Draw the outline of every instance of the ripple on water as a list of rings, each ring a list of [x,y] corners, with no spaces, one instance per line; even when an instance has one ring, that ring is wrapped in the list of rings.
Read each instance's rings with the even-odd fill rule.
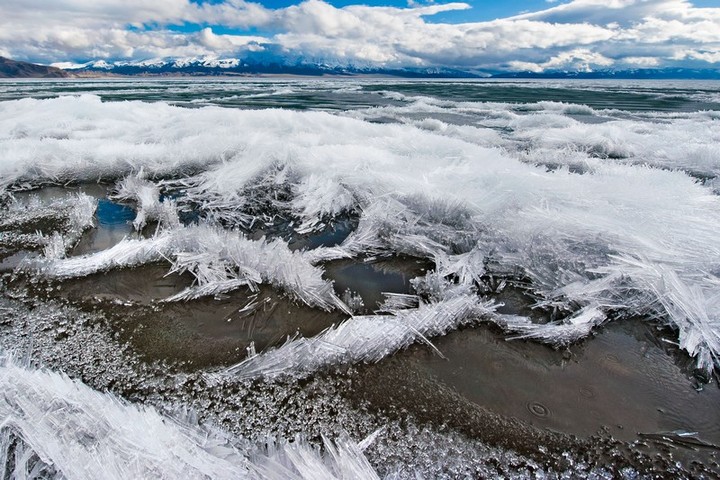
[[[604,430],[622,441],[641,440],[640,433],[675,432],[698,432],[697,437],[704,442],[720,446],[720,391],[714,383],[707,385],[701,393],[695,390],[691,372],[684,367],[680,352],[668,352],[658,336],[672,333],[659,331],[639,320],[609,323],[591,339],[571,347],[571,356],[533,342],[507,340],[491,325],[454,332],[432,341],[445,358],[441,358],[426,348],[416,346],[399,355],[396,361],[401,362],[408,371],[415,371],[455,391],[468,401],[501,415],[522,420],[538,427],[586,438]],[[674,452],[675,457],[692,459],[693,451]]]
[[[550,410],[542,404],[538,402],[531,402],[527,404],[528,411],[534,416],[542,418],[546,417],[550,415]]]

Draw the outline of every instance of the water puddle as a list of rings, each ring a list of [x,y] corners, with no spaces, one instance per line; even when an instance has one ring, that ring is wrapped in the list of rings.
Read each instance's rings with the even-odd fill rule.
[[[288,245],[291,250],[305,250],[314,249],[320,247],[332,247],[340,244],[357,228],[358,218],[351,217],[336,220],[331,224],[320,231],[305,235],[291,234],[288,240]]]
[[[99,226],[110,227],[124,225],[126,225],[134,220],[136,214],[134,210],[128,206],[116,203],[104,198],[98,199],[98,202],[95,217]]]
[[[345,315],[338,312],[327,312],[298,304],[268,287],[261,287],[259,291],[239,290],[218,298],[209,297],[183,302],[164,303],[144,308],[118,308],[116,326],[124,339],[130,342],[145,357],[152,360],[170,360],[182,362],[189,369],[232,364],[245,358],[252,343],[258,352],[284,343],[289,335],[314,336],[326,328],[345,319]]]
[[[268,286],[261,286],[256,293],[245,288],[226,294],[181,302],[162,302],[193,284],[192,275],[167,275],[168,266],[164,264],[152,264],[129,269],[114,270],[56,284],[50,291],[52,295],[59,296],[82,306],[100,309],[110,317],[113,327],[145,357],[152,360],[168,360],[182,362],[189,369],[234,363],[246,357],[248,348],[252,342],[257,351],[282,344],[290,335],[314,336],[326,328],[345,319],[346,315],[339,312],[327,312],[298,304]]]
[[[637,434],[679,430],[699,433],[700,438],[720,445],[720,391],[715,384],[707,385],[702,393],[693,389],[693,383],[658,341],[656,333],[639,321],[611,323],[593,338],[562,353],[535,343],[519,341],[509,341],[489,328],[466,330],[438,339],[435,344],[447,361],[419,348],[409,353],[407,359],[428,374],[451,386],[465,397],[496,412],[521,419],[535,425],[580,436],[590,436],[606,426],[616,438],[628,441],[637,440]]]
[[[465,402],[508,419],[515,419],[544,431],[557,432],[587,438],[600,433],[628,442],[639,441],[639,449],[651,454],[661,453],[686,463],[701,459],[709,465],[717,461],[720,442],[720,389],[715,383],[707,384],[700,392],[683,358],[689,366],[689,359],[662,338],[665,333],[639,320],[610,322],[596,336],[565,351],[558,351],[533,342],[509,341],[494,327],[486,326],[458,331],[432,341],[445,358],[424,347],[415,346],[396,356],[389,364],[394,376],[418,377],[441,396],[457,396]],[[412,410],[413,401],[404,406],[413,414],[427,416],[427,404],[420,405],[418,413]],[[434,396],[431,391],[422,393],[427,397]],[[439,398],[429,403],[444,403]]]
[[[130,207],[117,203],[111,201],[105,198],[99,198],[95,215],[95,228],[88,229],[83,235],[78,243],[73,249],[71,255],[76,256],[94,253],[108,249],[121,242],[124,238],[133,236],[134,230],[132,223],[135,217],[135,211]]]
[[[181,275],[168,275],[169,265],[159,263],[102,272],[74,279],[65,280],[56,287],[62,298],[85,303],[110,302],[121,304],[134,304],[149,305],[160,301],[178,293],[192,284],[193,277],[189,274]]]
[[[364,309],[357,313],[370,313],[378,308],[386,300],[382,292],[410,294],[414,292],[410,283],[412,279],[425,274],[428,270],[433,268],[432,264],[425,260],[420,260],[407,257],[392,257],[366,262],[351,260],[333,261],[324,265],[326,278],[334,281],[334,288],[338,295],[342,295],[348,290],[354,294],[358,294],[363,299]]]
[[[84,184],[76,186],[66,187],[48,186],[34,190],[15,193],[15,198],[21,202],[27,202],[32,197],[36,197],[44,205],[50,205],[54,202],[76,193],[83,193],[97,199],[97,205],[94,218],[95,226],[85,231],[80,240],[69,253],[74,256],[93,253],[112,247],[126,237],[134,233],[132,222],[135,217],[135,210],[127,206],[113,201],[108,198],[110,187],[106,185],[92,184]],[[41,223],[35,225],[23,226],[22,230],[40,231],[46,234],[57,229],[52,220],[40,219]]]
[[[433,341],[445,358],[439,356],[426,346],[416,345],[377,364],[359,366],[351,372],[352,386],[346,396],[361,406],[396,419],[410,415],[414,420],[441,430],[449,429],[491,445],[514,450],[543,462],[550,451],[559,456],[568,451],[586,452],[592,457],[602,457],[610,465],[625,461],[661,472],[682,465],[691,471],[705,472],[697,478],[707,478],[707,470],[719,475],[720,441],[720,391],[716,384],[706,385],[703,391],[696,392],[680,351],[668,352],[660,334],[639,320],[610,324],[594,338],[571,348],[571,354],[529,342],[507,341],[498,329],[488,325],[457,331]]]

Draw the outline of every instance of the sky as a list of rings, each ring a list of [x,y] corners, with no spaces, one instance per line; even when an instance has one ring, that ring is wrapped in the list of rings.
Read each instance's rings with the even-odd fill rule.
[[[467,0],[463,1],[419,0],[276,0],[255,1],[233,0],[1,0],[0,5],[0,56],[46,64],[64,64],[103,60],[109,62],[135,62],[164,58],[245,58],[292,63],[303,62],[376,67],[443,67],[482,71],[506,70],[541,71],[676,67],[720,68],[720,0]]]

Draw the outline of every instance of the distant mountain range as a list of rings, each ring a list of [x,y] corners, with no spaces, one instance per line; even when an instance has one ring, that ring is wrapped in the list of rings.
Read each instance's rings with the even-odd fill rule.
[[[480,71],[440,67],[418,68],[386,68],[368,64],[351,64],[319,62],[304,58],[283,59],[272,56],[246,59],[205,57],[158,59],[131,62],[123,61],[111,63],[102,60],[83,64],[55,64],[72,72],[91,72],[122,75],[254,75],[258,74],[279,75],[305,75],[310,76],[333,75],[347,76],[366,75],[384,75],[411,78],[536,78],[621,79],[720,79],[720,69],[692,69],[678,68],[615,70],[601,70],[589,72],[571,71],[548,71],[540,73],[528,72]]]
[[[483,75],[458,69],[439,67],[417,68],[386,68],[369,65],[347,64],[308,61],[301,58],[286,60],[275,58],[248,59],[228,58],[196,57],[188,58],[154,59],[133,62],[121,61],[110,63],[103,60],[81,64],[59,63],[54,65],[64,69],[69,72],[85,74],[90,73],[137,76],[176,75],[200,76],[205,75],[239,76],[246,75],[292,75],[315,76],[329,75],[346,76],[369,75],[382,75],[412,78],[475,78]]]
[[[59,68],[44,66],[26,62],[14,61],[0,56],[0,78],[63,78],[72,76],[69,73]]]
[[[687,79],[720,80],[720,69],[695,69],[679,68],[579,71],[514,72],[466,70],[442,67],[388,68],[378,67],[371,64],[348,64],[319,62],[301,58],[288,59],[274,58],[249,58],[245,59],[204,57],[155,59],[139,61],[119,61],[110,63],[102,60],[79,64],[61,63],[45,66],[15,61],[0,57],[0,78],[20,78],[37,77],[52,78],[108,76],[248,76],[255,75],[352,76],[377,75],[410,78],[439,78],[574,79]]]

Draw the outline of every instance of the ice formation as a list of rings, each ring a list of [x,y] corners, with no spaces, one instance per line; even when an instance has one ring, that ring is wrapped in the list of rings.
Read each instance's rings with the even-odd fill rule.
[[[362,452],[373,440],[376,432],[361,442],[357,443],[348,438],[339,438],[333,441],[323,436],[323,442],[324,454],[313,448],[302,437],[297,437],[292,444],[284,440],[275,441],[271,439],[255,454],[250,456],[251,462],[249,467],[253,477],[267,480],[304,479],[345,479],[380,480],[378,476]]]
[[[0,213],[0,237],[5,245],[13,244],[18,248],[42,248],[47,258],[63,258],[67,252],[80,238],[83,232],[94,225],[94,215],[97,203],[95,199],[82,193],[65,196],[50,203],[44,202],[37,196],[31,196],[25,200],[11,199],[6,207]]]
[[[118,185],[117,192],[114,197],[119,200],[132,201],[138,205],[138,212],[133,222],[134,229],[141,230],[146,225],[148,221],[157,221],[160,226],[167,228],[179,227],[180,223],[175,202],[171,200],[161,201],[161,194],[159,188],[156,184],[145,179],[142,168],[137,174],[125,177]]]
[[[28,445],[44,463],[51,465],[67,478],[80,479],[115,478],[246,478],[248,472],[245,458],[229,446],[223,438],[210,432],[195,430],[163,417],[153,410],[136,408],[109,394],[103,394],[65,376],[47,371],[24,369],[5,360],[0,372],[0,383],[3,393],[0,403],[0,415],[2,429],[10,429]]]
[[[168,227],[152,239],[127,241],[93,256],[50,262],[44,265],[44,274],[62,277],[168,258],[176,271],[189,271],[197,277],[197,286],[177,298],[192,298],[262,281],[287,289],[305,303],[323,308],[343,307],[317,265],[333,258],[402,254],[430,259],[452,284],[483,283],[487,277],[522,280],[542,306],[563,309],[568,317],[559,323],[508,328],[515,334],[558,344],[558,338],[575,339],[618,312],[651,316],[678,330],[681,344],[706,371],[718,364],[720,319],[716,302],[720,271],[720,197],[689,175],[715,175],[718,159],[717,116],[711,113],[622,115],[588,126],[573,117],[610,115],[584,107],[555,103],[528,105],[456,102],[417,98],[403,106],[353,113],[362,119],[385,114],[407,124],[380,124],[325,113],[278,110],[185,109],[162,104],[100,102],[96,96],[22,101],[0,103],[0,186],[125,177],[126,194],[137,201],[145,215],[160,218],[155,187],[131,175],[169,176],[183,195],[177,200],[196,206],[207,227]],[[291,223],[296,235],[321,230],[333,216],[359,214],[359,227],[341,245],[291,254],[280,240],[255,242],[218,230],[217,223],[250,229],[255,221],[271,222],[277,214]],[[476,120],[457,127],[430,117],[438,111]]]
[[[487,147],[501,147],[528,162],[550,165],[567,165],[591,168],[605,161],[651,166],[670,170],[679,169],[700,177],[714,177],[720,174],[720,135],[716,126],[719,116],[717,111],[682,112],[649,112],[645,113],[596,110],[584,105],[545,101],[528,104],[515,104],[442,100],[420,96],[409,97],[401,95],[397,98],[407,103],[401,106],[377,107],[365,110],[344,112],[348,116],[363,119],[385,117],[429,131]],[[432,117],[445,118],[449,112],[468,122],[464,124],[449,123]],[[397,92],[387,92],[391,96],[397,96]],[[584,119],[599,119],[590,123]]]
[[[335,308],[348,309],[334,293],[331,284],[322,278],[322,271],[305,260],[302,253],[290,251],[285,243],[279,240],[249,240],[241,233],[208,226],[190,226],[164,230],[150,238],[136,239],[125,239],[111,248],[92,254],[61,259],[41,259],[26,263],[26,268],[48,277],[61,279],[83,276],[115,268],[126,268],[159,261],[168,261],[172,264],[168,271],[175,273],[190,272],[195,279],[195,285],[168,300],[181,300],[222,293],[245,286],[255,289],[258,284],[267,283],[284,290],[296,298],[311,306],[329,310]]]
[[[356,376],[312,375],[340,363],[378,362],[415,342],[433,347],[433,337],[480,321],[496,323],[512,339],[531,339],[559,346],[569,345],[611,319],[635,315],[676,329],[678,342],[707,374],[720,365],[720,148],[717,111],[623,111],[557,102],[518,103],[474,102],[447,92],[467,85],[447,81],[424,90],[443,99],[385,91],[370,82],[293,83],[290,87],[221,81],[212,87],[215,98],[202,97],[206,84],[183,83],[183,100],[201,108],[179,108],[164,103],[114,102],[91,95],[0,102],[0,257],[4,273],[19,263],[19,275],[4,275],[0,280],[29,310],[7,307],[10,295],[0,298],[0,325],[5,345],[21,344],[30,354],[93,384],[163,408],[144,408],[90,388],[60,373],[0,361],[0,478],[378,478],[362,452],[370,439],[358,444],[345,436],[319,440],[323,428],[351,420],[356,431],[370,432],[384,422],[390,433],[368,456],[379,468],[407,475],[473,471],[492,476],[514,472],[513,452],[478,456],[459,434],[393,428],[394,419],[358,420],[360,412],[334,412],[338,398],[317,387],[342,388]],[[37,277],[53,280],[45,292],[65,298],[64,282],[70,278],[151,263],[164,263],[169,273],[194,277],[192,286],[164,300],[179,302],[267,284],[314,308],[342,310],[348,318],[313,337],[290,336],[285,344],[258,353],[251,346],[247,360],[220,372],[183,373],[135,359],[132,345],[117,344],[98,315],[86,313],[71,321],[72,302],[22,295],[45,285]],[[96,201],[85,194],[65,195],[65,188],[38,192],[53,202],[16,192],[51,185],[73,187],[84,182],[115,186],[111,199],[136,207],[133,236],[97,253],[73,257],[73,247],[92,224]],[[387,258],[424,268],[405,293],[388,293],[373,315],[352,315],[369,307],[354,290],[334,291],[329,263],[373,262]],[[340,90],[340,110],[295,112],[286,109],[240,110],[202,105],[237,105],[249,98],[290,95]],[[498,313],[494,297],[507,283],[525,290],[548,320]],[[209,423],[162,415],[187,401],[203,410]],[[545,475],[544,465],[520,463],[520,476]],[[91,83],[98,95],[117,95],[116,84]],[[177,83],[169,82],[152,99],[175,96]],[[52,92],[39,82],[26,87],[40,97]],[[126,81],[120,89],[136,98],[138,82]],[[255,295],[238,313],[249,313],[263,300]],[[2,85],[0,97],[31,95]],[[308,428],[315,445],[295,433]],[[606,85],[585,85],[584,96]],[[291,440],[264,434],[287,431]],[[714,95],[719,100],[714,86],[695,95]],[[458,468],[439,466],[449,457]],[[523,82],[498,88],[523,89]],[[341,103],[357,94],[358,104]],[[130,229],[123,225],[111,242]],[[231,430],[212,428],[214,420]],[[632,468],[622,475],[638,477]]]
[[[237,376],[241,378],[272,378],[283,375],[305,376],[326,366],[345,363],[374,363],[399,350],[419,341],[430,343],[428,338],[444,334],[481,317],[495,312],[493,302],[481,302],[476,295],[459,295],[444,301],[421,305],[417,308],[397,310],[387,315],[356,316],[311,338],[290,339],[282,346],[248,358],[242,362],[225,370],[224,374]]]
[[[167,479],[202,478],[211,479],[316,479],[379,478],[362,453],[373,437],[359,443],[343,437],[335,441],[324,438],[324,453],[300,437],[291,442],[281,439],[268,439],[265,445],[251,446],[245,443],[242,451],[232,444],[230,437],[219,430],[164,416],[153,409],[134,406],[108,393],[100,393],[75,380],[54,372],[19,366],[5,357],[0,366],[0,470],[9,478],[45,478],[92,479],[162,478]]]

